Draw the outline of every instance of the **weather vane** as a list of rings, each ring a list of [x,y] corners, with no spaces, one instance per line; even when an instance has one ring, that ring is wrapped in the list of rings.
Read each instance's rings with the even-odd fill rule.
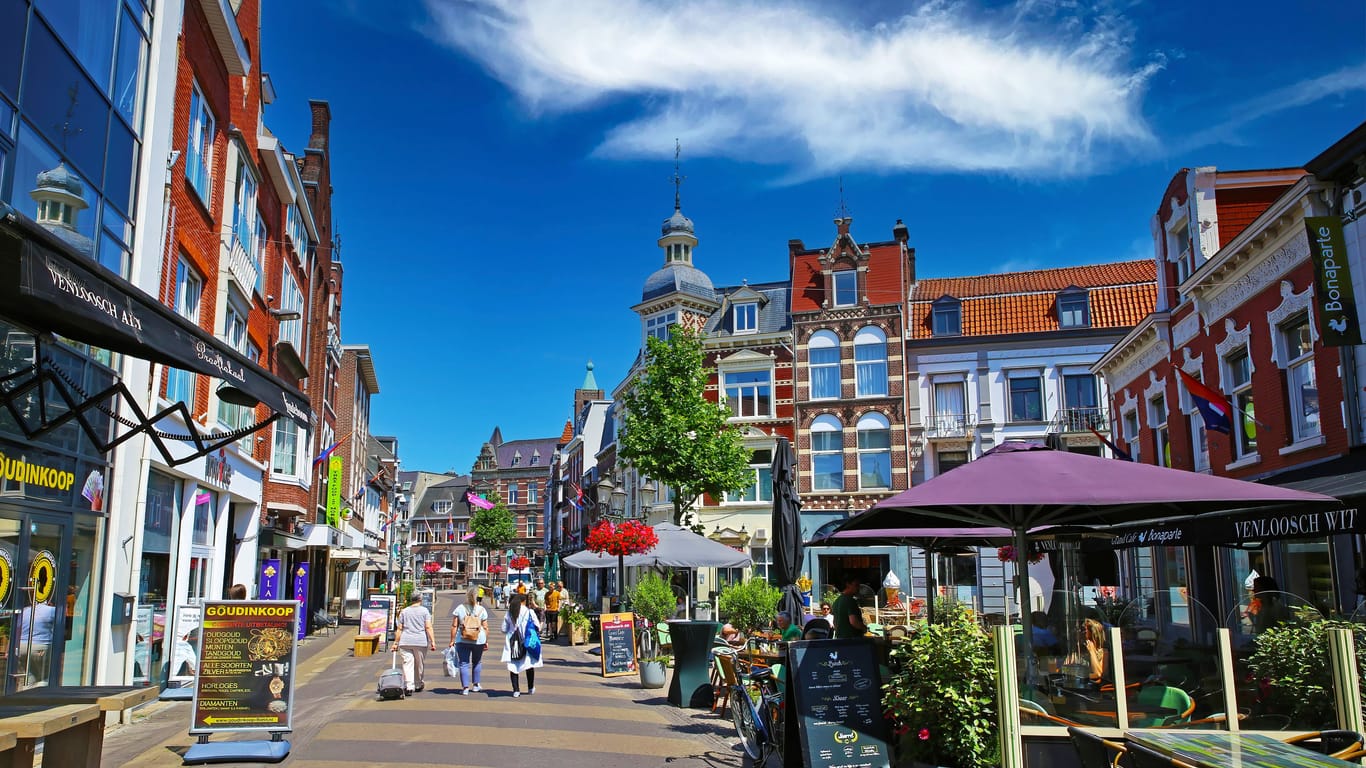
[[[65,121],[59,126],[53,126],[59,128],[62,138],[62,148],[64,152],[69,151],[67,139],[74,134],[78,135],[84,132],[84,128],[73,128],[72,121],[78,101],[78,88],[74,83],[68,90],[68,95],[70,103],[65,116]]]
[[[675,167],[672,179],[675,187],[675,210],[681,210],[681,184],[687,177],[680,174],[680,167],[681,145],[678,138],[675,139]]]
[[[846,203],[843,184],[842,174],[839,178],[839,207],[837,211],[837,217],[842,218],[849,218],[849,212]]]

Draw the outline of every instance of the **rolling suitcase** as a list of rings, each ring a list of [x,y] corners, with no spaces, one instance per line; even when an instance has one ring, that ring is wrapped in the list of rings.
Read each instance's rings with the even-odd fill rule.
[[[383,672],[378,681],[377,690],[380,697],[386,700],[403,698],[405,691],[405,679],[403,671],[399,666],[399,653],[396,648],[393,653],[393,667]]]

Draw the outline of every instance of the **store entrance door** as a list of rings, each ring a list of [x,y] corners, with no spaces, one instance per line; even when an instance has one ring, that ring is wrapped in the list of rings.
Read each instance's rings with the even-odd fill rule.
[[[60,684],[65,642],[68,638],[68,569],[62,564],[72,558],[70,521],[58,517],[32,513],[0,511],[0,634],[0,649],[4,652],[5,670],[4,693],[8,694],[40,686]]]

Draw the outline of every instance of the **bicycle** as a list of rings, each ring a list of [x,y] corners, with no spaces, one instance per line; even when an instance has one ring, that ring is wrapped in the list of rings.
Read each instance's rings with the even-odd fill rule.
[[[750,672],[748,677],[759,693],[759,701],[757,705],[751,697],[749,688],[742,682],[733,685],[730,694],[729,709],[740,739],[743,750],[757,768],[764,766],[769,756],[775,754],[782,755],[783,746],[785,713],[783,692],[772,669],[765,667]]]

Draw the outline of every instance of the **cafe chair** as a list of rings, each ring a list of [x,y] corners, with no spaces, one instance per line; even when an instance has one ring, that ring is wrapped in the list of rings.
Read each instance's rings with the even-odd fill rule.
[[[1074,747],[1081,761],[1082,768],[1110,768],[1114,766],[1128,766],[1126,744],[1105,739],[1097,734],[1070,725],[1068,732]]]
[[[1302,734],[1283,739],[1284,742],[1322,754],[1344,759],[1344,755],[1363,752],[1366,748],[1366,741],[1361,734],[1351,730],[1333,729]]]
[[[1182,689],[1159,684],[1145,686],[1140,689],[1131,706],[1130,726],[1139,727],[1152,727],[1188,723],[1195,708],[1195,701]]]
[[[1227,730],[1228,717],[1225,713],[1219,712],[1198,719],[1153,726],[1153,728],[1172,729],[1192,729],[1207,728],[1213,730]],[[1245,713],[1237,713],[1237,720],[1241,723],[1248,717]],[[1240,725],[1240,730],[1247,729]]]
[[[727,653],[718,650],[714,657],[714,661],[718,675],[717,682],[713,684],[713,703],[711,711],[716,712],[719,707],[721,717],[727,717],[730,696],[730,692],[739,682],[736,670],[736,656],[733,652]]]
[[[1082,724],[1056,715],[1051,712],[1040,703],[1029,699],[1020,698],[1019,708],[1022,724],[1035,725],[1050,725],[1068,727],[1078,727]]]
[[[1130,768],[1198,768],[1190,763],[1179,758],[1167,755],[1134,742],[1129,742],[1127,754]]]

